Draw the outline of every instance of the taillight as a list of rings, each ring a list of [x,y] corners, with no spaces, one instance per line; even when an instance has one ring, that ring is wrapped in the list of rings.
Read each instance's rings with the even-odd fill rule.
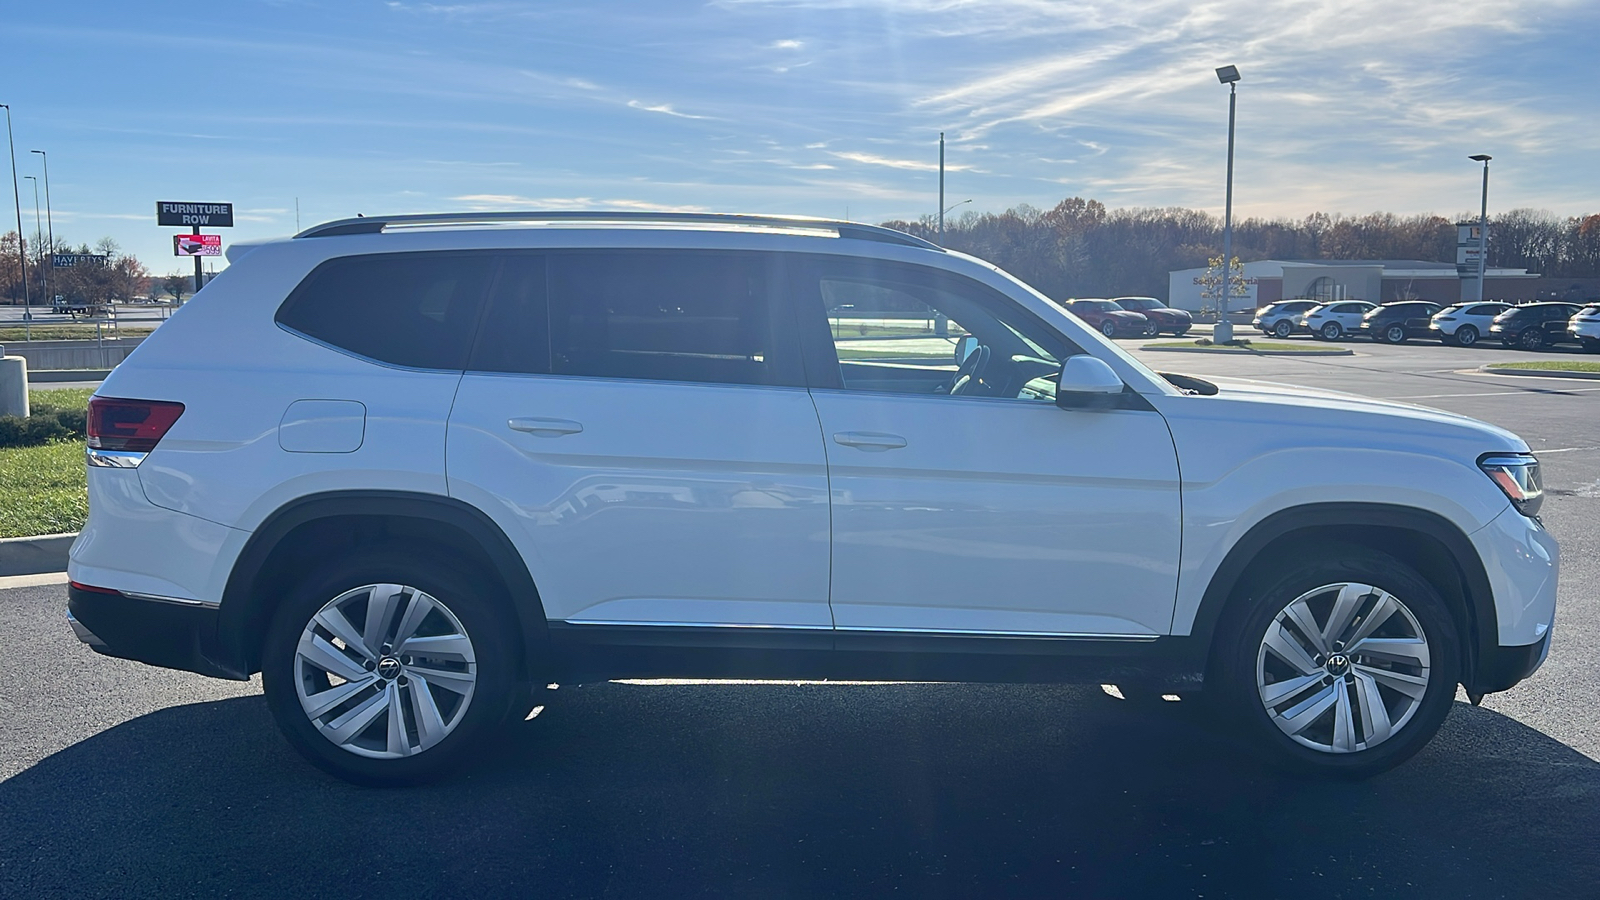
[[[183,404],[175,402],[96,397],[90,398],[87,420],[87,442],[90,449],[144,453],[152,450],[186,409]]]

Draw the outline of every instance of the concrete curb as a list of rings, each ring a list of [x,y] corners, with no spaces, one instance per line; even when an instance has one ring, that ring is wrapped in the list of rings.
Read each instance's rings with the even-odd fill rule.
[[[76,538],[76,533],[0,539],[0,576],[14,576],[64,572],[67,566],[69,549]]]
[[[1347,348],[1324,350],[1296,350],[1288,351],[1244,349],[1214,349],[1202,347],[1164,347],[1147,345],[1138,348],[1143,351],[1159,352],[1201,353],[1270,356],[1313,356],[1326,357],[1355,355],[1355,351]]]
[[[1585,380],[1600,380],[1600,372],[1592,372],[1570,371],[1539,369],[1522,369],[1502,367],[1495,368],[1486,365],[1479,367],[1479,371],[1491,374],[1533,377],[1560,378],[1567,378]]]

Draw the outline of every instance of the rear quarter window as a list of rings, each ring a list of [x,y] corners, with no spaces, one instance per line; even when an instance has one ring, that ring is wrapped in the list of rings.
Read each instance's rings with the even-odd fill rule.
[[[491,254],[442,252],[365,255],[335,258],[320,265],[291,293],[275,315],[277,323],[302,335],[362,357],[399,366],[428,369],[464,370],[495,259]]]

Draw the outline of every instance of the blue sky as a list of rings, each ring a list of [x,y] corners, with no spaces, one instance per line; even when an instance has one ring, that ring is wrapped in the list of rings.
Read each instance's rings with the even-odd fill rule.
[[[239,221],[223,240],[284,234],[314,223],[355,214],[518,208],[682,209],[803,214],[877,221],[936,212],[938,131],[947,132],[947,201],[984,212],[1084,195],[1114,206],[1188,206],[1221,212],[1227,99],[1212,69],[1233,62],[1242,70],[1235,204],[1238,215],[1301,216],[1314,211],[1460,214],[1476,207],[1480,171],[1467,154],[1493,153],[1491,210],[1530,206],[1565,214],[1600,212],[1600,3],[1277,0],[1226,3],[1098,0],[722,0],[715,2],[588,3],[241,0],[8,3],[0,36],[0,101],[13,105],[19,175],[40,174],[34,147],[49,151],[56,232],[77,242],[112,236],[159,274],[184,267],[153,215],[156,200],[234,201]],[[22,181],[25,228],[33,230],[32,183]]]

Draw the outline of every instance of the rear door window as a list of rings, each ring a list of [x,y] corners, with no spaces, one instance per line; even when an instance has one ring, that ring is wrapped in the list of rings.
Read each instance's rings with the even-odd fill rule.
[[[278,324],[300,334],[352,354],[388,364],[425,369],[463,370],[495,262],[491,253],[424,252],[340,257],[319,265],[291,294],[275,314]]]
[[[471,365],[474,371],[528,373],[700,383],[803,386],[804,378],[794,326],[783,325],[788,306],[780,306],[775,262],[766,254],[707,251],[555,251],[506,257]]]

